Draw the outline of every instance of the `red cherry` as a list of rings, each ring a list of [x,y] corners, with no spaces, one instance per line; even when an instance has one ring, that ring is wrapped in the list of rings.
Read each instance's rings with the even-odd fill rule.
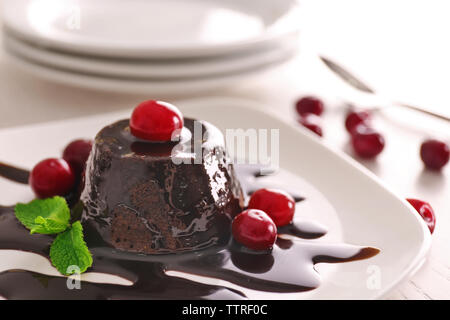
[[[426,223],[431,233],[433,233],[435,228],[436,220],[435,214],[433,209],[430,204],[421,200],[409,198],[407,199],[406,199],[416,210],[421,216]]]
[[[68,194],[74,186],[75,182],[75,176],[73,171],[69,164],[64,159],[58,159],[52,158],[50,159],[46,159],[38,163],[33,169],[30,174],[29,183],[37,197],[42,198],[46,198],[58,195],[62,196]]]
[[[352,135],[352,143],[355,153],[359,156],[363,158],[373,158],[380,154],[384,148],[385,145],[385,141],[382,135],[371,128],[363,125],[358,125],[354,131]]]
[[[306,128],[315,133],[319,136],[323,136],[323,132],[321,126],[320,127],[321,120],[319,117],[313,114],[307,114],[299,119],[298,122]]]
[[[449,146],[445,143],[438,140],[431,139],[423,142],[421,146],[420,152],[421,158],[424,163],[426,167],[435,170],[439,170],[443,167],[449,162],[450,154],[450,150]]]
[[[319,116],[323,113],[324,109],[324,105],[322,101],[320,99],[310,96],[306,97],[304,97],[297,101],[296,106],[297,113],[301,116],[303,116],[307,114],[314,114]]]
[[[280,190],[272,189],[267,189],[263,188],[256,191],[251,195],[248,206],[249,209],[256,209],[264,211],[273,220],[277,227],[280,227],[288,224],[292,221],[295,211],[295,201],[292,196],[285,192]]]
[[[180,111],[174,105],[161,101],[149,100],[141,103],[134,109],[130,121],[130,126],[131,132],[135,137],[154,142],[165,142],[178,137],[183,126],[183,117]]]
[[[260,210],[250,209],[242,212],[233,219],[232,226],[232,232],[235,240],[247,247],[254,250],[266,250],[271,248],[275,242],[277,237],[277,227],[270,217],[264,212]]]
[[[366,111],[353,111],[348,113],[346,117],[345,124],[346,129],[349,133],[353,133],[357,126],[361,124],[367,125],[368,127],[371,116],[370,112]]]
[[[63,152],[63,159],[67,161],[74,170],[77,175],[81,175],[83,171],[92,148],[92,140],[84,140],[80,139],[70,142],[66,147]]]

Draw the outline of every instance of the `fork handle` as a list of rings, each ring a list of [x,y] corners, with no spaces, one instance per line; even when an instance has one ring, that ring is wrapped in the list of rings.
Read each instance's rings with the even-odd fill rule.
[[[408,104],[400,102],[395,102],[392,104],[397,105],[406,108],[423,113],[440,119],[445,121],[450,122],[450,117],[445,116],[431,111],[426,110],[422,108],[418,107]]]

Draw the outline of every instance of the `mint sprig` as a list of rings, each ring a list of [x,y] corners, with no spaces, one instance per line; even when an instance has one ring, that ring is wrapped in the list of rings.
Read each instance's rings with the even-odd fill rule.
[[[44,199],[37,199],[25,204],[20,203],[15,206],[15,214],[17,218],[25,227],[29,229],[31,234],[37,233],[42,234],[58,234],[51,246],[50,251],[50,260],[59,272],[65,275],[69,275],[77,272],[82,273],[92,266],[93,261],[92,256],[84,240],[82,224],[78,221],[70,225],[70,210],[65,199],[57,196],[56,197]]]
[[[58,197],[52,197],[54,198],[42,199],[36,199],[27,204],[18,203],[15,207],[15,214],[17,218],[25,227],[29,229],[31,234],[37,233],[44,234],[56,234],[65,231],[69,225],[70,215],[70,211],[64,198]]]
[[[78,220],[67,230],[56,237],[50,249],[50,257],[53,264],[60,273],[67,275],[77,272],[82,273],[92,266],[93,260],[89,251],[83,238],[83,229],[81,224]],[[77,269],[73,269],[74,265]]]

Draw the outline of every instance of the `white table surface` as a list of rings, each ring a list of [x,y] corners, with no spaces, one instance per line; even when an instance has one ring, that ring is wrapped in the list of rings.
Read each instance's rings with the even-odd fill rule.
[[[376,161],[363,161],[366,166],[385,181],[393,190],[403,197],[417,197],[430,202],[436,211],[437,225],[433,237],[433,244],[427,262],[411,279],[398,287],[388,298],[393,299],[450,299],[450,164],[440,174],[424,170],[418,154],[421,141],[430,134],[436,134],[450,140],[450,126],[446,123],[416,114],[416,113],[394,108],[376,114],[376,125],[385,135],[387,142],[386,149]],[[322,66],[312,50],[306,44],[304,40],[298,57],[281,68],[265,74],[259,79],[250,83],[239,83],[236,87],[208,93],[207,96],[227,96],[251,99],[262,103],[266,108],[274,110],[286,121],[295,121],[293,110],[293,102],[299,97],[306,94],[316,94],[324,99],[327,109],[324,115],[324,141],[351,154],[348,144],[348,137],[343,126],[345,108],[342,101],[349,100],[367,103],[367,99],[356,94]],[[151,98],[163,99],[174,102],[178,99],[191,98],[182,94],[176,97],[153,97],[91,91],[45,81],[27,74],[8,64],[2,50],[0,57],[0,128],[90,115],[132,108],[140,101]]]

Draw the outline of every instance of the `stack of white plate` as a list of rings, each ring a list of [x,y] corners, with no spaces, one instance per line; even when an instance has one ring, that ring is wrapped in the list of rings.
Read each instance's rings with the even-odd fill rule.
[[[4,46],[10,58],[20,66],[43,77],[62,82],[90,88],[157,94],[189,93],[209,90],[238,82],[287,61],[296,53],[300,21],[297,0],[48,0],[3,0],[3,14]]]

